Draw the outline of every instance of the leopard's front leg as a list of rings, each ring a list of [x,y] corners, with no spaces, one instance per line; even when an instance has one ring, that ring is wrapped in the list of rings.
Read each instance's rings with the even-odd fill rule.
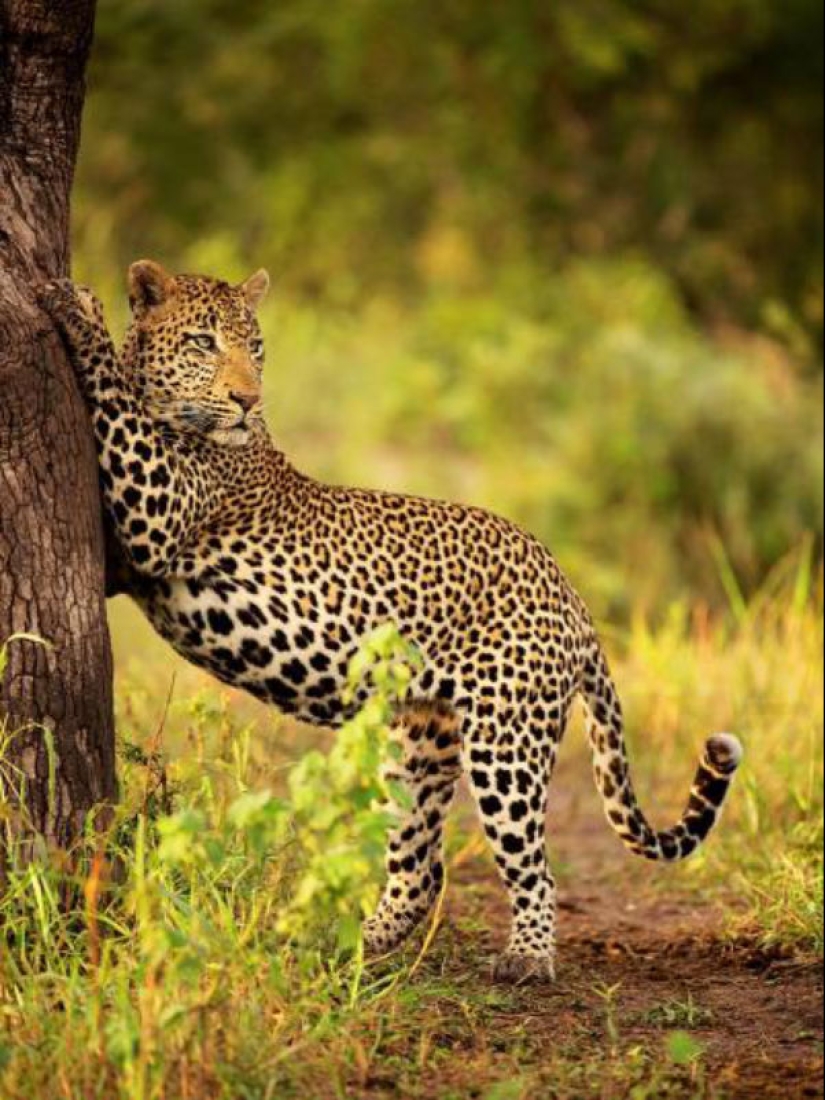
[[[61,333],[91,414],[98,453],[105,506],[114,524],[116,535],[130,565],[138,572],[156,579],[168,574],[200,517],[202,496],[197,494],[197,481],[183,476],[180,457],[170,449],[143,408],[123,368],[105,322],[102,305],[91,291],[64,279],[44,285],[38,292],[39,303]]]

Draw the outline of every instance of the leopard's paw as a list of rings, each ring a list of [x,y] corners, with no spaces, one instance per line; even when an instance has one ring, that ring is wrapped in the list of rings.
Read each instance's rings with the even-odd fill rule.
[[[365,922],[362,931],[365,954],[372,959],[387,955],[399,949],[408,938],[409,930],[404,929],[393,923],[378,918],[374,918]]]
[[[493,967],[493,981],[514,985],[541,984],[552,983],[555,979],[555,963],[553,957],[527,955],[514,952],[506,952],[495,960]]]
[[[420,927],[429,915],[429,907],[422,907],[403,910],[394,910],[388,907],[381,907],[375,915],[364,923],[362,931],[365,951],[371,957],[387,955],[400,949]]]
[[[68,333],[88,330],[89,326],[97,327],[104,323],[102,305],[90,288],[74,284],[70,279],[57,279],[43,284],[36,288],[35,295],[39,305],[49,316],[58,328]]]

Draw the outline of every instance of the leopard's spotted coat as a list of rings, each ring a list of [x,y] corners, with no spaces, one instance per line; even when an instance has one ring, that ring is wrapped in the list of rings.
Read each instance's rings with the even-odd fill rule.
[[[630,849],[653,860],[679,860],[693,852],[715,824],[742,752],[736,739],[723,735],[708,741],[684,815],[675,828],[657,832],[639,810],[629,774],[620,703],[589,614],[546,548],[517,526],[478,508],[322,484],[298,472],[275,446],[263,422],[261,404],[262,343],[255,312],[269,285],[263,272],[240,287],[201,277],[175,277],[145,261],[131,268],[132,328],[118,356],[94,296],[65,282],[44,287],[40,300],[64,335],[93,418],[105,504],[132,570],[131,592],[161,635],[189,660],[306,722],[335,725],[346,716],[341,697],[350,660],[370,631],[392,619],[423,654],[424,665],[413,686],[413,701],[398,717],[398,735],[405,749],[397,774],[409,791],[412,806],[389,844],[387,891],[366,930],[367,946],[380,953],[397,947],[429,913],[444,878],[442,831],[458,779],[466,775],[512,904],[513,930],[496,974],[510,980],[553,975],[557,893],[544,846],[548,785],[573,701],[584,698],[596,778],[609,821]]]

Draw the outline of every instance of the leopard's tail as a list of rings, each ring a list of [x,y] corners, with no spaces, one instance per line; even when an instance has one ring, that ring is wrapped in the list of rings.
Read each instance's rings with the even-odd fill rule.
[[[595,641],[584,673],[583,692],[586,705],[588,734],[592,749],[595,779],[603,800],[607,818],[626,846],[635,853],[651,860],[675,862],[684,859],[694,852],[717,823],[734,775],[742,760],[743,750],[738,739],[728,734],[717,735],[708,741],[692,787],[689,801],[680,821],[671,829],[660,831],[653,829],[639,807],[630,776],[621,706],[606,659],[599,644]]]

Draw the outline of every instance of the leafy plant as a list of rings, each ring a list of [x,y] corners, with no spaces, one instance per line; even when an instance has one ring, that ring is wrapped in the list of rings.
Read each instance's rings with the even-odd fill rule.
[[[674,1000],[651,1008],[644,1015],[645,1022],[651,1025],[665,1029],[679,1029],[688,1031],[711,1025],[713,1021],[713,1013],[709,1010],[696,1003],[689,993],[683,1001]]]

